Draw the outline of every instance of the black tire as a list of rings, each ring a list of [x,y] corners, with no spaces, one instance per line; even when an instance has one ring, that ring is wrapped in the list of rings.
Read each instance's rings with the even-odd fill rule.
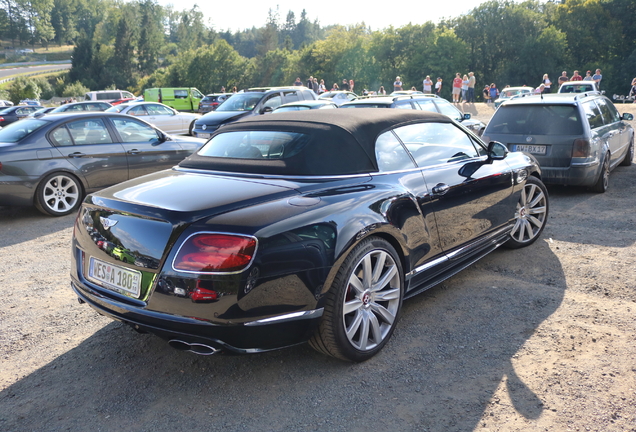
[[[610,155],[608,152],[604,157],[602,163],[602,167],[597,181],[594,186],[591,187],[591,190],[598,193],[602,193],[606,192],[609,187],[610,165]]]
[[[517,207],[515,215],[516,222],[514,227],[510,234],[510,238],[503,246],[513,249],[529,246],[536,241],[542,232],[547,221],[549,209],[549,201],[547,189],[540,179],[531,176],[527,179],[521,194]]]
[[[190,125],[189,128],[189,133],[188,131],[189,136],[192,136],[193,135],[193,131],[195,122],[195,120],[193,120]]]
[[[82,187],[80,181],[74,176],[68,173],[56,172],[47,176],[41,181],[36,190],[35,203],[36,208],[45,214],[53,216],[63,216],[75,212],[81,204],[83,193]]]
[[[631,166],[634,156],[634,140],[633,136],[629,146],[629,147],[625,156],[623,160],[620,165],[623,166]]]
[[[389,242],[377,237],[369,237],[353,249],[342,264],[326,297],[323,317],[318,329],[310,340],[310,345],[319,352],[344,360],[355,362],[365,361],[379,352],[391,336],[399,318],[404,292],[404,276],[399,256]]]

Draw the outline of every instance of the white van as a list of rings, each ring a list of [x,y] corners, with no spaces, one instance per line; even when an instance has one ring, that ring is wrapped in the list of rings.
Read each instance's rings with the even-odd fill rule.
[[[121,99],[128,98],[136,98],[133,94],[127,91],[117,90],[104,90],[100,91],[90,91],[85,94],[85,101],[96,101],[109,102]]]

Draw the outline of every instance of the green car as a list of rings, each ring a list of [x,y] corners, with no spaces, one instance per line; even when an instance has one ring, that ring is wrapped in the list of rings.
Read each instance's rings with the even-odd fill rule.
[[[119,247],[117,247],[113,249],[112,254],[113,257],[125,263],[133,263],[135,262],[135,258],[131,253],[129,250]]]
[[[144,90],[144,100],[147,102],[159,102],[172,108],[179,111],[186,111],[197,112],[199,108],[199,102],[205,97],[197,88],[153,88]]]

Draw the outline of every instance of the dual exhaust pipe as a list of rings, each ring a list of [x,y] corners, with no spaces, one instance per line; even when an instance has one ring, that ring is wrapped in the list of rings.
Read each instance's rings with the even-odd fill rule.
[[[177,350],[191,352],[196,354],[201,355],[207,356],[216,354],[221,352],[221,350],[217,348],[208,345],[197,343],[191,343],[179,340],[173,339],[168,342],[169,346]]]

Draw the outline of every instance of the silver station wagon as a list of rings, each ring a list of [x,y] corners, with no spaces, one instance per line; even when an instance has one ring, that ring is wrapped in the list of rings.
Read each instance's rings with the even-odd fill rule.
[[[580,94],[555,94],[539,95],[507,101],[495,112],[483,135],[485,142],[498,141],[506,145],[511,151],[522,151],[532,154],[538,161],[542,168],[544,183],[590,187],[597,192],[604,192],[608,189],[610,171],[619,165],[631,165],[634,155],[634,130],[626,120],[633,120],[633,115],[628,113],[621,115],[611,101],[603,95],[595,92]]]

